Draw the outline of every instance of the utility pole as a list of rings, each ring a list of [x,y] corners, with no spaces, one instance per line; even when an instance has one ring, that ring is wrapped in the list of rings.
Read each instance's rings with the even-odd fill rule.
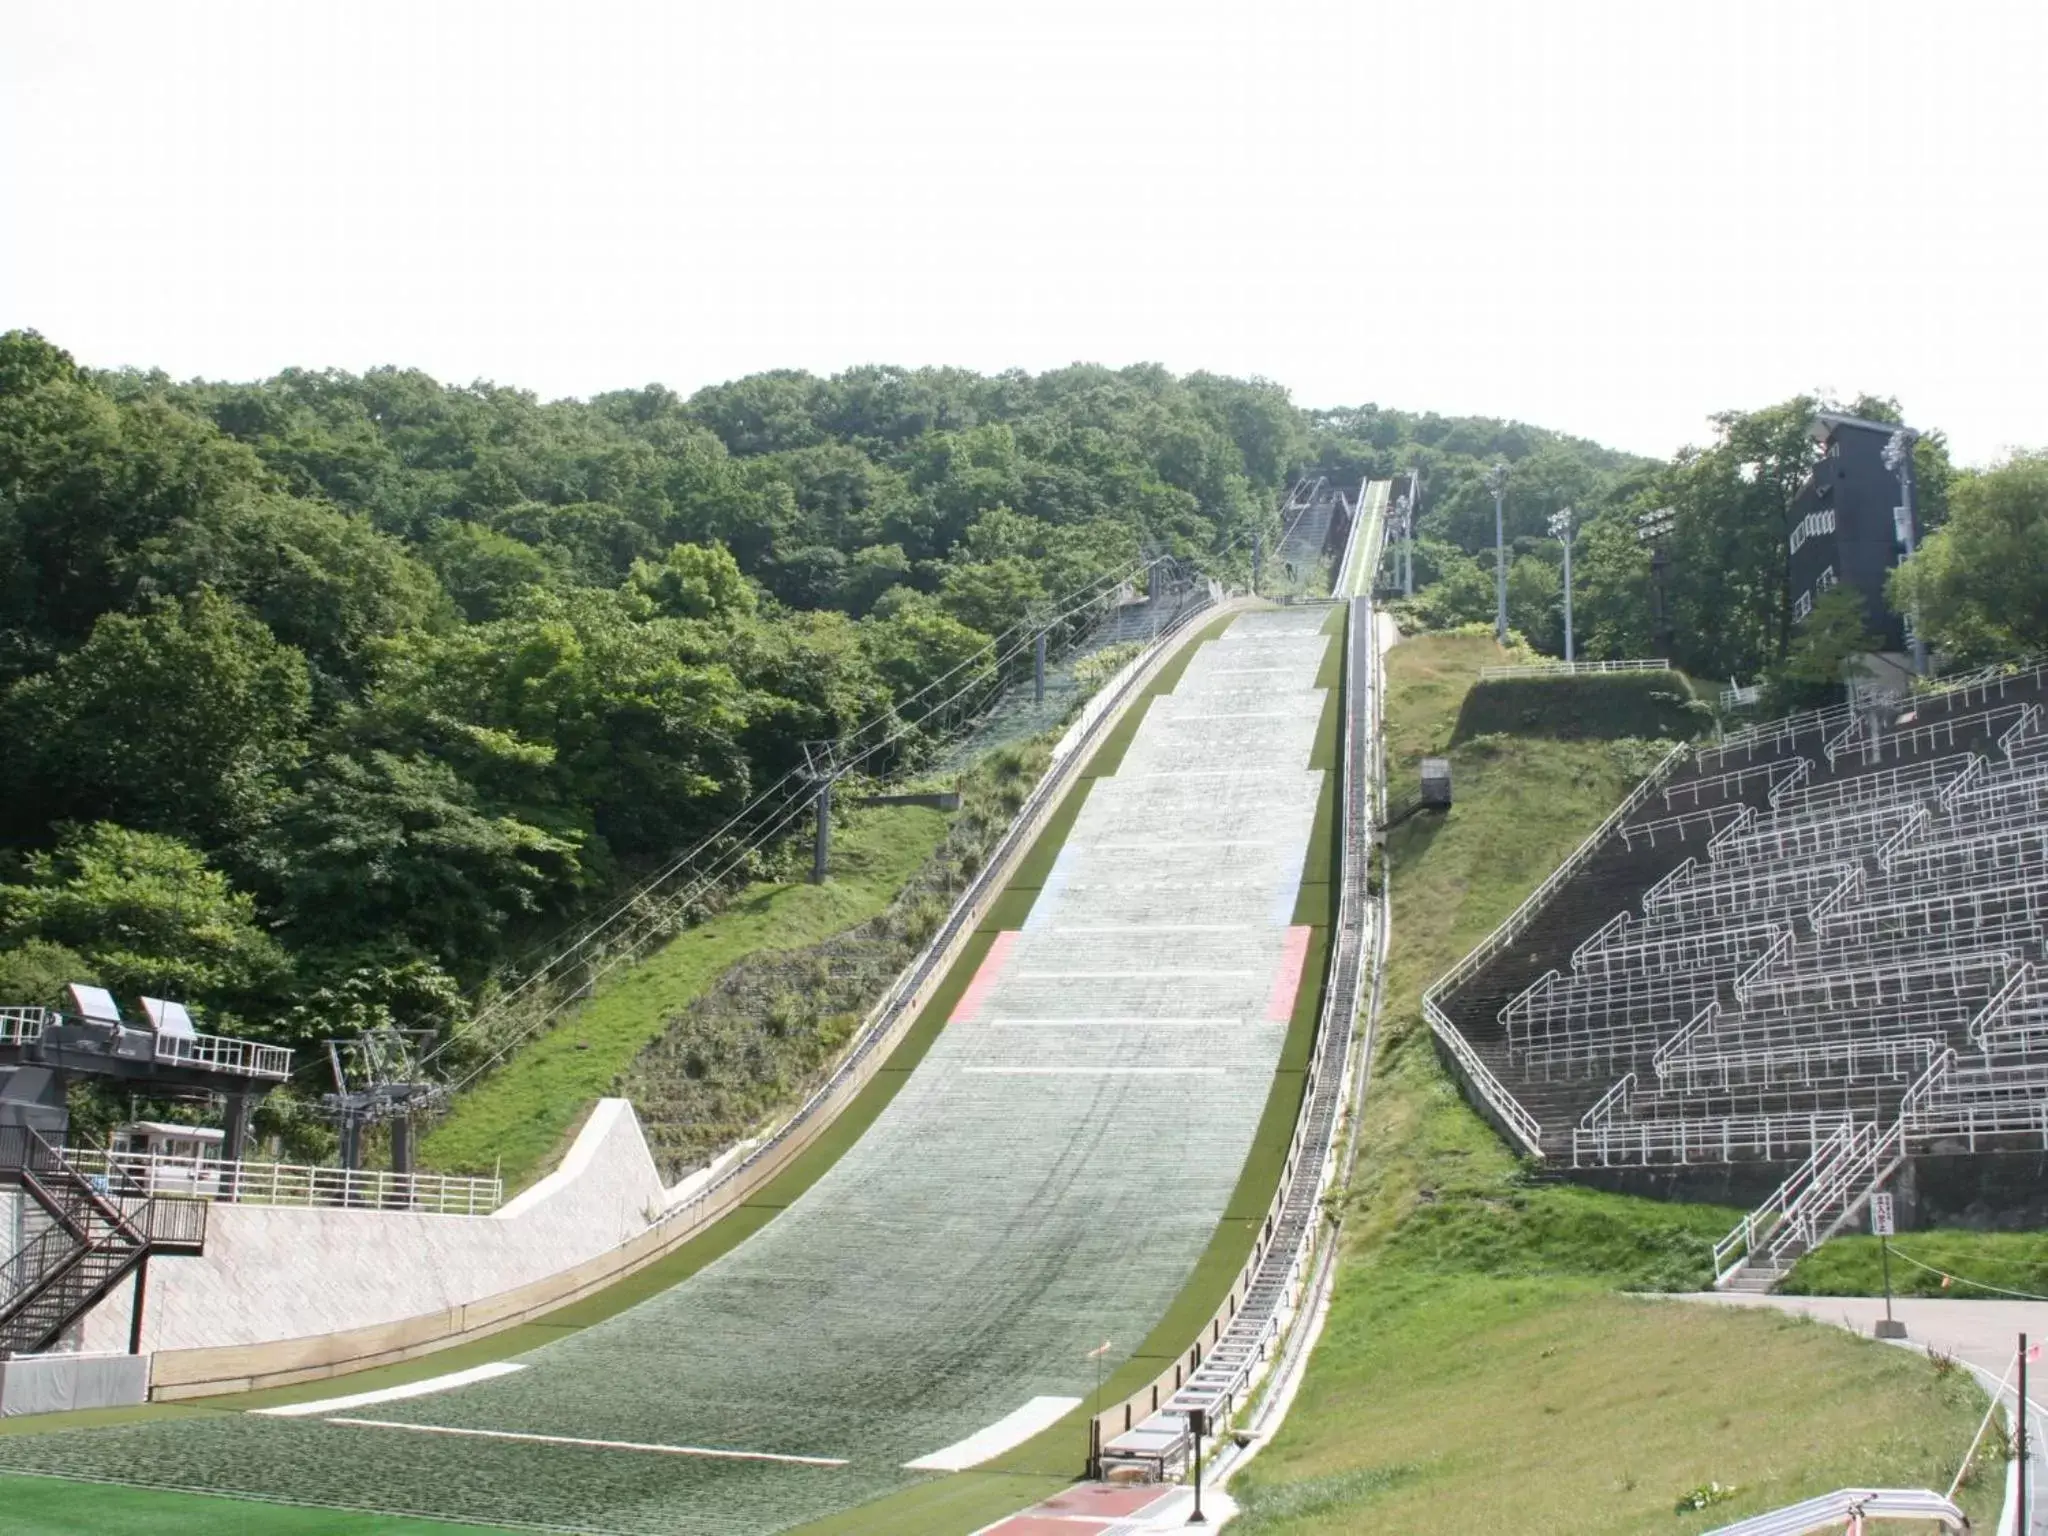
[[[1508,466],[1503,462],[1496,462],[1486,477],[1485,484],[1493,496],[1496,522],[1496,642],[1505,648],[1508,642],[1507,584],[1504,543],[1504,494],[1509,474]]]
[[[1047,633],[1042,631],[1035,637],[1034,654],[1034,706],[1042,706],[1045,698],[1046,662],[1047,652]]]
[[[1262,562],[1262,535],[1255,531],[1252,537],[1251,560],[1252,575],[1251,580],[1252,595],[1258,595],[1261,578]]]
[[[1895,532],[1907,558],[1915,552],[1917,537],[1914,498],[1914,465],[1913,452],[1918,434],[1909,428],[1899,427],[1889,438],[1883,450],[1883,461],[1898,479],[1901,501],[1895,512]],[[1928,670],[1926,646],[1920,631],[1917,610],[1905,616],[1911,632],[1910,641],[1915,674],[1924,677]]]
[[[1575,660],[1573,618],[1572,552],[1575,533],[1572,508],[1566,507],[1553,514],[1549,520],[1549,532],[1561,542],[1563,549],[1563,582],[1565,659],[1569,664]]]
[[[2027,1417],[2028,1405],[2028,1352],[2027,1335],[2022,1331],[2019,1338],[2016,1416],[2017,1488],[2017,1518],[2013,1529],[2021,1534],[2030,1532],[2029,1482]]]

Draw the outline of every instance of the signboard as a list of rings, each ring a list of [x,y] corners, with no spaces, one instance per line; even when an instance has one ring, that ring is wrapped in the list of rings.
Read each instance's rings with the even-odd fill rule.
[[[1871,1230],[1874,1235],[1884,1237],[1895,1236],[1893,1197],[1890,1193],[1876,1193],[1871,1196],[1870,1212]]]

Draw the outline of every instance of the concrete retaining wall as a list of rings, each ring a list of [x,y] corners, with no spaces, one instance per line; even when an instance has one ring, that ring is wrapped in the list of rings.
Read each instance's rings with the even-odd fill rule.
[[[471,1217],[373,1210],[218,1204],[211,1209],[205,1255],[153,1261],[146,1288],[143,1343],[148,1352],[213,1349],[374,1328],[425,1315],[441,1315],[560,1273],[619,1247],[652,1227],[667,1199],[635,1115],[627,1100],[601,1100],[559,1170],[490,1216]],[[88,1351],[125,1349],[134,1287],[130,1281],[87,1317],[81,1343]]]

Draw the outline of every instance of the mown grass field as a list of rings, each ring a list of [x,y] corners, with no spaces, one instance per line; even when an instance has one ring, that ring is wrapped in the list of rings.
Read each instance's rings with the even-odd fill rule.
[[[2048,1295],[2048,1232],[1986,1232],[1952,1229],[1901,1232],[1892,1242],[1891,1283],[1894,1294],[1988,1300],[2009,1299],[2005,1292],[2036,1298]],[[1804,1255],[1780,1289],[1789,1294],[1861,1296],[1882,1295],[1883,1269],[1878,1239],[1867,1236],[1841,1236]],[[1955,1277],[1947,1288],[1942,1285],[1943,1274]]]
[[[509,1189],[518,1189],[546,1172],[583,1116],[673,1017],[739,959],[766,951],[798,949],[838,934],[879,914],[939,847],[948,818],[938,811],[914,807],[884,807],[852,812],[835,832],[830,878],[824,883],[758,883],[743,890],[719,913],[607,982],[588,1004],[516,1052],[504,1066],[463,1097],[421,1144],[422,1165],[439,1171],[482,1173],[501,1167]]]
[[[1451,756],[1458,803],[1444,819],[1409,821],[1389,837],[1394,939],[1356,1179],[1346,1198],[1345,1247],[1330,1320],[1281,1434],[1231,1486],[1245,1508],[1245,1536],[1502,1530],[1563,1536],[1691,1535],[1738,1516],[1862,1480],[1945,1486],[1984,1402],[1961,1373],[1940,1374],[1926,1359],[1799,1320],[1636,1297],[1627,1292],[1695,1289],[1708,1281],[1708,1250],[1737,1212],[1623,1197],[1535,1179],[1464,1103],[1437,1058],[1419,1006],[1423,988],[1482,938],[1623,796],[1646,755],[1639,744],[1485,734],[1454,742],[1459,713],[1478,666],[1501,656],[1488,638],[1434,637],[1405,642],[1389,655],[1388,770],[1398,793],[1425,753]],[[1701,1512],[1674,1514],[1676,1501],[1709,1481],[1734,1486],[1736,1495]],[[1988,1474],[1965,1489],[1972,1518],[1987,1520],[1999,1496]]]

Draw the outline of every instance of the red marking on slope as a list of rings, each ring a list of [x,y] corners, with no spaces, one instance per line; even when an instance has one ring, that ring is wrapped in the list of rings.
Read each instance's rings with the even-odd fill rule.
[[[1172,1496],[1176,1489],[1160,1485],[1121,1486],[1081,1483],[1024,1511],[983,1529],[975,1536],[1096,1536],[1112,1528],[1117,1520],[1138,1514]]]
[[[1017,930],[1004,930],[997,934],[988,951],[949,1017],[948,1023],[969,1022],[978,1015],[989,993],[999,978],[1020,935]]]
[[[1284,1023],[1290,1020],[1301,984],[1312,930],[1306,924],[1289,927],[1267,1005],[1266,1016],[1267,1022]]]

